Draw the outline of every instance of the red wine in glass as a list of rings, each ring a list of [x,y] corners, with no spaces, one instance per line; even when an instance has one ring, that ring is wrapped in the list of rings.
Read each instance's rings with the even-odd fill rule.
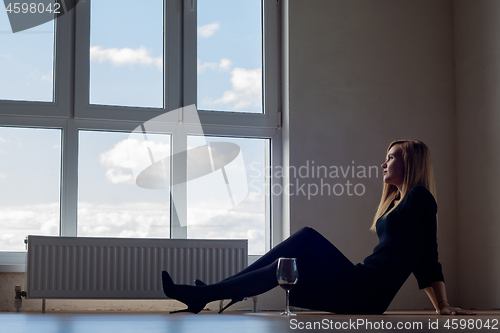
[[[286,310],[280,315],[296,315],[289,311],[289,292],[298,281],[298,277],[297,262],[296,258],[279,258],[278,263],[276,275],[279,284],[282,288],[286,290]]]

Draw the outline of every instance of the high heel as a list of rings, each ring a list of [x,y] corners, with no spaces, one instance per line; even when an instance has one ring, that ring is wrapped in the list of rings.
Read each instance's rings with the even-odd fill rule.
[[[203,307],[200,309],[191,307],[190,309],[189,305],[187,309],[178,310],[174,311],[170,311],[169,313],[171,314],[187,312],[191,313],[196,314],[202,311],[204,307],[204,304]]]
[[[195,279],[194,282],[195,286],[206,286],[207,284],[202,281],[203,280]]]
[[[179,310],[170,312],[171,314],[176,313],[184,312],[188,312],[196,314],[203,310],[203,309],[208,302],[204,302],[198,298],[194,295],[194,289],[193,292],[189,292],[185,287],[192,288],[197,288],[192,286],[178,285],[174,284],[174,283],[167,271],[162,271],[162,282],[163,290],[166,296],[174,299],[178,300],[187,305],[187,309]]]
[[[243,298],[239,299],[231,299],[231,301],[218,312],[220,314],[226,309],[230,306],[238,302],[243,301]]]
[[[243,300],[244,299],[233,299],[217,313],[221,314],[225,309],[226,309],[230,306],[234,304]],[[202,281],[203,280],[195,279],[194,282],[195,286],[206,286],[207,284]]]

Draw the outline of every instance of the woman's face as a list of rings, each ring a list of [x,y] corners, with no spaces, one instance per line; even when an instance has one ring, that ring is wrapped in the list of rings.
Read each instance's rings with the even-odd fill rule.
[[[400,191],[403,185],[404,177],[404,162],[400,145],[395,145],[389,150],[387,155],[386,160],[382,165],[383,170],[383,179],[385,183],[391,184],[397,186]]]

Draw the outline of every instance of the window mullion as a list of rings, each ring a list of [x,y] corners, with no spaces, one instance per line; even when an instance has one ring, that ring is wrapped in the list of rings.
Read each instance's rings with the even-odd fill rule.
[[[90,48],[90,11],[91,1],[81,3],[75,7],[77,24],[75,34],[75,93],[74,104],[75,116],[83,115],[85,111],[89,106],[90,66],[89,62],[90,58],[89,50]]]
[[[270,152],[268,156],[270,157],[270,165],[268,185],[270,189],[269,193],[270,199],[266,202],[271,206],[269,214],[267,218],[270,219],[270,227],[266,230],[271,230],[271,234],[269,238],[271,242],[268,247],[266,243],[266,251],[277,245],[284,240],[283,235],[283,230],[287,227],[284,223],[283,204],[283,200],[289,195],[289,191],[284,179],[283,173],[278,171],[284,171],[283,165],[282,142],[282,131],[276,131],[276,134],[270,139]],[[281,189],[278,191],[272,191],[276,188]]]
[[[281,92],[280,77],[281,73],[280,62],[280,28],[281,24],[280,19],[280,10],[279,1],[275,0],[263,0],[263,74],[263,93],[264,111],[268,116],[268,126],[277,127],[280,121],[278,117],[281,110]]]
[[[186,132],[181,129],[181,130],[174,132],[172,136],[171,164],[172,168],[171,183],[170,190],[171,188],[171,238],[187,238],[187,164],[187,137]],[[181,124],[178,128],[182,128]]]
[[[182,46],[183,54],[183,98],[184,106],[192,105],[197,103],[197,0],[182,0],[184,4],[183,9],[183,48]]]
[[[172,111],[180,108],[184,105],[183,100],[183,58],[184,54],[182,46],[183,44],[183,30],[184,0],[164,1],[164,25],[165,29],[164,42],[164,92],[165,96],[164,107],[166,112]],[[171,145],[171,177],[170,192],[171,190],[170,235],[171,238],[187,238],[187,226],[185,225],[187,213],[187,189],[186,180],[187,174],[186,165],[186,154],[181,154],[187,150],[187,138],[184,130],[172,130]],[[182,124],[178,126],[174,125],[175,128],[182,128]]]
[[[75,123],[74,119],[69,119],[63,129],[62,142],[61,176],[60,203],[60,236],[77,236],[77,211],[78,189],[78,129]]]
[[[171,111],[179,108],[183,106],[182,93],[182,59],[183,55],[182,48],[182,28],[183,0],[165,1],[164,6],[164,25],[165,29],[164,40],[164,94],[165,96],[164,107],[166,111]]]

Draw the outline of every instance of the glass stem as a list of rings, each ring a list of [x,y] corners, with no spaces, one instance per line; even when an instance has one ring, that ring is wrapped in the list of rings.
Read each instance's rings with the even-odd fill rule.
[[[289,308],[289,290],[286,290],[286,314],[288,315],[290,313]]]

